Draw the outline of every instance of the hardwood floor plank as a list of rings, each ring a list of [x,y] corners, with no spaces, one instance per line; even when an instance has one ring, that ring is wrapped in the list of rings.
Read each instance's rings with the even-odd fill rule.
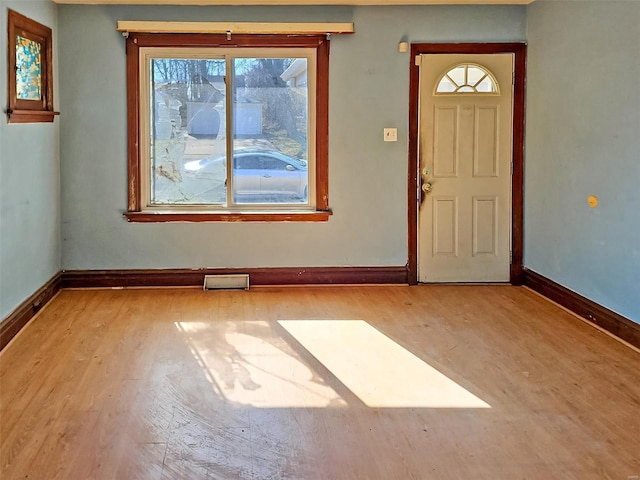
[[[0,355],[0,478],[93,479],[392,479],[526,478],[531,479],[626,479],[640,474],[640,355],[524,288],[507,286],[444,286],[266,287],[243,291],[204,291],[189,289],[62,291]],[[403,390],[419,390],[428,380],[424,373],[431,370],[485,403],[489,408],[438,408],[400,404],[375,406],[339,372],[350,371],[369,385],[400,398]],[[332,359],[349,359],[333,366],[310,344],[337,321],[354,326],[351,353],[336,351]],[[372,345],[361,341],[358,328],[377,341],[374,354],[388,360],[399,351],[417,366],[391,377],[364,360]],[[306,338],[287,326],[298,322],[317,334]]]

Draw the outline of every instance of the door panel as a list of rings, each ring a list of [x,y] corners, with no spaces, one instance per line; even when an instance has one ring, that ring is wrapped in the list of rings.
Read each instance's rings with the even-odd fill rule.
[[[457,197],[434,197],[433,202],[433,256],[457,256],[458,238],[458,218]]]
[[[435,106],[434,133],[434,144],[433,175],[436,177],[457,177],[457,147],[459,143],[457,123],[458,117],[457,106]]]
[[[497,255],[498,235],[498,224],[497,220],[498,212],[498,197],[473,197],[473,256],[488,255],[493,256]]]
[[[420,71],[420,137],[419,148],[420,166],[424,192],[419,214],[418,266],[419,282],[509,282],[510,266],[509,256],[511,232],[511,180],[513,91],[512,86],[513,54],[469,55],[430,54],[422,56]],[[448,70],[459,64],[479,64],[493,74],[499,87],[499,93],[436,94],[436,85]],[[465,81],[463,69],[455,69],[456,83]]]
[[[475,145],[474,156],[474,177],[498,177],[498,152],[499,106],[491,106],[489,107],[481,107],[475,109],[475,130],[474,141]]]

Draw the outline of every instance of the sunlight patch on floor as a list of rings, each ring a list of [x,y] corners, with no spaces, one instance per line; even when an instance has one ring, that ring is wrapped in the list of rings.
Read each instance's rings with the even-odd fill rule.
[[[402,408],[412,407],[423,408],[492,408],[488,404],[434,368],[364,321],[358,320],[285,320],[277,322],[285,329],[364,403],[369,407]]]
[[[176,326],[185,338],[194,357],[204,371],[216,394],[221,398],[233,404],[267,408],[292,408],[345,407],[346,403],[321,377],[317,375],[299,359],[282,338],[272,336],[271,327],[267,322],[177,322]]]

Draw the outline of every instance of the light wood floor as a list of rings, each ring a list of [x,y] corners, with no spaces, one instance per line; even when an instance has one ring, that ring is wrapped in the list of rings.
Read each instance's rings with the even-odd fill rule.
[[[63,479],[470,479],[598,479],[635,480],[640,474],[640,354],[586,324],[524,288],[505,286],[373,286],[361,287],[257,288],[248,292],[181,289],[62,291],[0,355],[0,479]]]

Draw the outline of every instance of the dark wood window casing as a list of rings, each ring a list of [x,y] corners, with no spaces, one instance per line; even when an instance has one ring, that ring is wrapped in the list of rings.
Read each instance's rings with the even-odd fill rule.
[[[8,107],[6,111],[9,123],[37,123],[52,122],[57,114],[53,108],[53,67],[52,30],[45,26],[13,10],[8,10]],[[25,38],[41,45],[40,57],[41,95],[39,100],[18,98],[17,81],[16,36]]]
[[[329,41],[325,35],[266,35],[244,34],[233,35],[230,40],[225,34],[178,34],[129,33],[126,41],[127,81],[128,178],[128,210],[124,214],[129,222],[200,222],[249,221],[260,222],[283,221],[305,221],[309,222],[326,221],[332,213],[329,208],[328,193],[328,97]],[[140,60],[139,49],[143,47],[201,48],[205,47],[222,48],[246,47],[257,48],[315,48],[317,57],[316,100],[315,162],[316,194],[314,211],[261,211],[247,212],[204,210],[181,211],[168,209],[167,211],[147,211],[143,209],[143,201],[141,197],[141,179],[140,104],[141,87],[140,82]]]

